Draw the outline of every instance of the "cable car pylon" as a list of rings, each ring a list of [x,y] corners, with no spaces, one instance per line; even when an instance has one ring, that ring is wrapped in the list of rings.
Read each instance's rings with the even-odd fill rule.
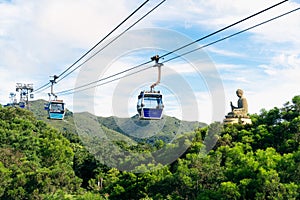
[[[53,80],[50,80],[51,85],[51,89],[50,93],[48,93],[49,98],[49,102],[45,104],[45,110],[49,111],[48,112],[48,118],[51,119],[61,120],[64,118],[65,112],[65,102],[64,104],[63,100],[59,100],[58,101],[57,96],[54,92],[54,91],[53,87],[56,82],[56,79],[59,77],[55,75],[53,76]],[[52,98],[53,96],[53,100]]]
[[[163,106],[162,95],[160,91],[155,91],[154,88],[160,83],[161,77],[161,68],[163,64],[159,62],[160,57],[158,55],[151,57],[151,60],[155,61],[155,65],[152,67],[157,67],[158,69],[158,77],[157,81],[150,86],[150,91],[141,91],[139,95],[138,96],[137,111],[139,115],[139,119],[142,120],[159,120],[162,118],[164,105]]]

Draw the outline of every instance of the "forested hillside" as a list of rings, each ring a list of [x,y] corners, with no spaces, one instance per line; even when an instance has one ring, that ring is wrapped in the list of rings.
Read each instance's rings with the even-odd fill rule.
[[[161,139],[165,142],[169,142],[173,139],[176,134],[180,134],[193,131],[198,127],[203,127],[207,125],[201,122],[193,121],[182,121],[174,117],[170,117],[165,115],[162,120],[155,120],[151,121],[147,120],[139,120],[137,115],[133,116],[130,118],[120,118],[115,116],[107,117],[99,117],[91,114],[87,112],[77,113],[73,113],[67,110],[65,117],[63,121],[51,120],[47,119],[47,112],[43,108],[45,102],[47,101],[42,100],[30,101],[30,109],[38,119],[42,120],[51,125],[59,129],[60,131],[65,132],[65,131],[74,133],[78,132],[79,124],[75,122],[76,120],[92,129],[98,126],[106,130],[106,135],[110,135],[111,132],[115,135],[118,133],[138,142],[143,142],[152,143],[157,140]],[[146,136],[149,135],[151,136],[144,139],[142,139],[136,135],[142,135]],[[136,129],[136,127],[141,127],[140,129]],[[158,129],[160,133],[156,133]],[[126,140],[123,136],[122,140]]]
[[[70,129],[64,131],[62,124],[58,127],[61,131],[42,121],[37,120],[31,112],[13,107],[0,108],[0,138],[1,142],[0,173],[0,199],[300,199],[300,96],[295,96],[292,101],[284,104],[282,108],[274,108],[270,110],[263,110],[258,114],[251,114],[253,124],[244,125],[238,124],[225,126],[217,122],[204,127],[197,128],[192,132],[183,135],[185,139],[192,138],[188,148],[180,157],[170,164],[162,166],[156,163],[150,164],[154,170],[150,171],[145,170],[150,166],[143,165],[139,166],[140,171],[145,169],[144,173],[134,173],[105,166],[95,159],[93,155],[88,152],[75,131]],[[170,145],[157,137],[158,142],[150,143],[144,142],[135,143],[123,141],[119,145],[129,151],[140,152],[154,152]],[[52,126],[58,123],[65,123],[56,121]],[[110,128],[107,120],[106,128]]]

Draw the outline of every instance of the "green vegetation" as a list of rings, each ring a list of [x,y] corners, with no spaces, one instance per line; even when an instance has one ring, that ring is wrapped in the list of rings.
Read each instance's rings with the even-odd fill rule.
[[[55,194],[62,193],[72,193],[73,191],[80,190],[80,186],[81,180],[75,174],[73,167],[73,161],[74,153],[68,140],[56,130],[50,127],[45,123],[34,118],[33,114],[25,110],[9,107],[7,108],[0,108],[0,128],[1,152],[0,160],[1,182],[1,193],[2,199],[38,199],[50,197]]]
[[[40,119],[46,122],[37,120],[31,112],[13,107],[0,108],[0,138],[1,142],[0,161],[0,199],[99,199],[244,199],[300,199],[300,96],[295,96],[291,102],[287,102],[282,108],[274,108],[268,111],[263,109],[260,114],[251,114],[252,124],[245,125],[237,124],[224,126],[219,123],[214,123],[208,126],[200,127],[189,133],[180,133],[172,143],[168,143],[168,139],[164,140],[164,132],[160,133],[160,137],[142,141],[135,141],[125,135],[120,131],[112,118],[96,118],[103,129],[121,149],[141,155],[140,164],[136,169],[145,173],[134,173],[105,166],[98,161],[85,147],[74,127],[73,114],[69,113],[64,121],[48,121],[43,113],[35,114]],[[181,156],[169,165],[161,165],[153,159],[154,154],[161,149],[169,150],[186,144],[187,149]],[[156,156],[156,160],[163,160],[176,155],[167,154]],[[181,121],[167,122],[166,135],[170,134],[170,126]],[[127,158],[122,162],[127,165],[138,161]],[[118,153],[113,150],[107,153],[112,156]],[[89,141],[101,145],[101,141],[93,140]],[[82,120],[89,115],[83,114]]]

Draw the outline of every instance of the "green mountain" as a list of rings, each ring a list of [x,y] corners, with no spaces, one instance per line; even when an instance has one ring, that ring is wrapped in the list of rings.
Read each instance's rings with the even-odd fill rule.
[[[0,185],[0,199],[44,199],[51,198],[52,194],[61,191],[73,193],[74,189],[79,190],[82,181],[76,174],[73,168],[74,164],[74,150],[71,144],[58,130],[51,127],[44,122],[36,119],[31,112],[24,109],[11,107],[3,108],[0,107]]]
[[[167,143],[174,139],[178,135],[188,132],[191,132],[200,127],[207,126],[203,123],[194,121],[193,122],[180,120],[174,117],[164,116],[162,120],[139,120],[137,115],[130,118],[121,118],[113,116],[111,117],[101,117],[95,116],[87,112],[77,113],[73,113],[67,109],[64,120],[60,121],[47,119],[47,113],[44,109],[44,104],[46,101],[42,100],[30,101],[30,109],[38,119],[42,120],[48,123],[62,131],[66,131],[78,133],[78,135],[93,134],[101,134],[103,131],[107,137],[113,140],[119,140],[128,142],[130,139],[139,142],[144,142],[154,144],[156,140],[162,140]]]
[[[139,120],[137,115],[130,118],[106,117],[98,117],[99,122],[105,126],[110,128],[131,138],[138,142],[144,141],[148,143],[153,143],[154,141],[159,139],[165,142],[169,142],[178,135],[189,132],[193,131],[197,128],[202,127],[207,125],[204,123],[193,121],[194,122],[180,120],[174,117],[170,117],[165,115],[163,116],[162,120]]]

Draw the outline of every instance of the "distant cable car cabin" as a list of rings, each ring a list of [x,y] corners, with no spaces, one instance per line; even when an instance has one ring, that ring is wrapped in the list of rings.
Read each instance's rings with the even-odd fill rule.
[[[160,91],[156,91],[155,92],[154,87],[160,83],[161,73],[161,66],[164,64],[158,63],[159,57],[158,55],[153,57],[151,59],[156,61],[156,64],[152,67],[158,67],[158,78],[157,82],[156,82],[150,86],[150,91],[141,91],[139,95],[138,96],[137,111],[139,115],[139,119],[144,120],[159,120],[162,118],[164,105],[163,106],[162,95]]]
[[[20,109],[21,108],[25,108],[26,104],[24,101],[20,101],[19,104]]]
[[[49,97],[49,102],[44,105],[44,109],[48,111],[48,117],[49,119],[58,120],[62,120],[64,119],[65,111],[65,102],[64,104],[63,100],[57,100],[57,94],[56,96],[53,92],[53,85],[58,77],[56,76],[55,75],[53,80],[50,80],[51,84],[51,93],[48,93]],[[51,96],[54,96],[54,99],[52,100],[51,101]]]

